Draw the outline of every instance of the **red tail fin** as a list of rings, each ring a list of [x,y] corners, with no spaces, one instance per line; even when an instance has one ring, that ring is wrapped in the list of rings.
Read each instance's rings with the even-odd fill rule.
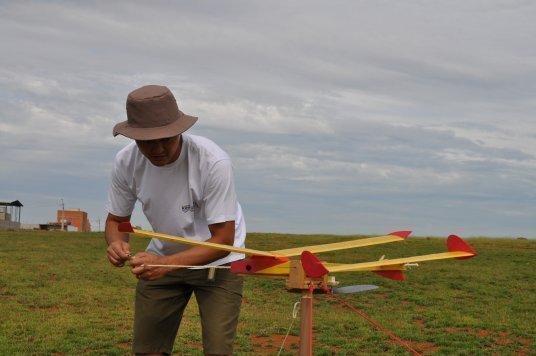
[[[465,259],[470,258],[477,254],[466,242],[459,237],[455,235],[450,235],[447,240],[447,247],[449,252],[465,252],[473,254],[472,256],[461,257],[457,257],[457,259]]]
[[[121,232],[130,233],[134,232],[133,228],[130,222],[122,222],[118,224],[118,231]]]
[[[319,278],[323,276],[329,272],[317,257],[312,253],[308,251],[303,251],[301,255],[301,261],[302,267],[305,273],[308,277],[315,278]]]

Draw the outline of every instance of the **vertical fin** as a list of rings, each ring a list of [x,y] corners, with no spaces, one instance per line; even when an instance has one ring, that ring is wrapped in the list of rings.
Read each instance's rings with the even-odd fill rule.
[[[314,278],[318,278],[323,276],[329,272],[319,259],[312,253],[308,251],[303,251],[301,255],[301,261],[302,267],[305,273],[309,277]]]
[[[389,234],[388,235],[398,236],[399,237],[405,239],[413,232],[411,231],[397,231]]]
[[[461,257],[455,257],[458,259],[465,259],[470,258],[478,254],[477,253],[477,252],[472,249],[466,242],[459,237],[455,235],[450,235],[447,240],[447,247],[449,252],[465,252],[473,254],[471,256]]]

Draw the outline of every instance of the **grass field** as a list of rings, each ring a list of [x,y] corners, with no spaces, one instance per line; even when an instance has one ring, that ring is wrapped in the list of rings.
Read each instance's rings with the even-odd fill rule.
[[[348,273],[337,275],[342,285],[357,284],[377,284],[381,289],[358,294],[343,295],[344,299],[424,354],[453,355],[536,355],[536,240],[475,238],[467,240],[480,255],[468,260],[448,260],[423,263],[419,268],[406,272],[407,280],[403,282],[388,280],[371,273]],[[130,355],[135,279],[127,268],[113,268],[106,260],[102,233],[0,232],[0,355]],[[301,295],[287,292],[281,279],[246,278],[243,305],[236,343],[236,355],[277,354],[283,338],[292,322],[292,308]],[[406,350],[329,296],[315,294],[314,311],[314,355],[409,354]],[[433,238],[410,238],[406,241],[379,246],[321,254],[323,260],[334,262],[359,262],[376,259],[385,254],[387,259],[445,251],[445,240]],[[282,235],[253,233],[248,235],[248,247],[266,250],[338,241],[351,238],[347,236],[328,236]],[[175,353],[181,355],[202,355],[201,338],[196,306],[192,299],[175,343]],[[299,317],[294,322],[282,355],[295,355],[298,349]],[[132,238],[133,251],[142,251],[148,240]]]

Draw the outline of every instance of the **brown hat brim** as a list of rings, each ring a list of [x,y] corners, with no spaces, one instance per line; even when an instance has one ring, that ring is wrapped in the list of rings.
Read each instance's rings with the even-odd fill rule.
[[[136,140],[153,140],[171,137],[178,135],[184,132],[194,125],[198,118],[184,114],[182,114],[177,120],[167,125],[158,127],[144,128],[137,128],[129,126],[127,121],[120,122],[113,127],[113,136],[121,135]]]

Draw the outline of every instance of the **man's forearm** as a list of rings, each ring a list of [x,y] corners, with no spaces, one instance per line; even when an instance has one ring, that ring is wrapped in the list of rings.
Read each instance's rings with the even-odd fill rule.
[[[108,245],[116,241],[123,241],[128,242],[129,240],[129,235],[126,233],[124,233],[117,231],[117,224],[111,223],[106,225],[105,235],[105,239]]]
[[[164,258],[167,264],[186,265],[203,265],[225,257],[229,254],[229,252],[210,248],[203,246],[195,246],[182,252],[165,257]],[[234,226],[234,221],[229,221],[227,222],[209,225],[209,229],[212,235],[212,237],[206,241],[209,242],[227,245],[232,245],[234,241],[234,235],[235,231]]]
[[[118,228],[119,222],[130,221],[130,216],[125,217],[108,216],[105,225],[105,239],[108,245],[116,241],[120,241],[129,242],[129,234],[127,233],[119,232]]]
[[[227,251],[223,251],[217,250],[202,246],[195,246],[182,252],[167,256],[163,258],[164,264],[177,265],[185,265],[189,266],[194,265],[204,265],[227,256],[230,253]]]

